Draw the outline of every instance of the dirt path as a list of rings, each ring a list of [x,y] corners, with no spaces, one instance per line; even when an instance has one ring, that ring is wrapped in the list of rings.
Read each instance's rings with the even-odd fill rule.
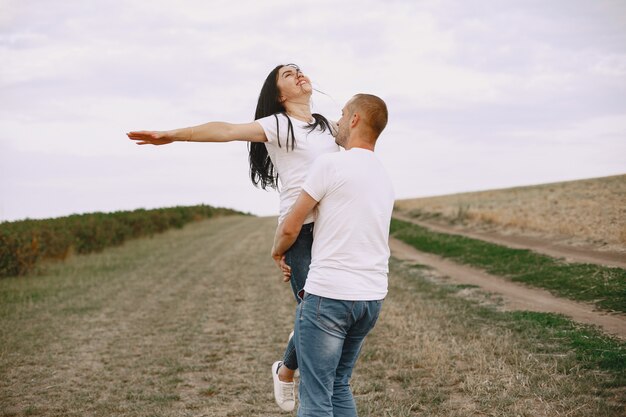
[[[626,255],[622,253],[597,251],[589,248],[566,246],[551,242],[547,240],[539,238],[523,236],[505,235],[489,232],[470,231],[457,228],[456,227],[417,220],[407,215],[398,212],[394,212],[395,218],[413,223],[437,232],[460,235],[518,249],[527,249],[554,257],[561,258],[571,262],[590,263],[609,266],[614,266],[626,269]]]
[[[485,290],[502,296],[506,308],[514,310],[525,310],[563,314],[578,322],[600,326],[607,332],[626,340],[626,317],[594,311],[594,306],[556,297],[544,290],[527,287],[484,272],[478,269],[455,263],[438,256],[421,252],[409,245],[395,238],[390,238],[390,245],[393,256],[399,259],[415,262],[432,267],[459,283],[477,285]]]

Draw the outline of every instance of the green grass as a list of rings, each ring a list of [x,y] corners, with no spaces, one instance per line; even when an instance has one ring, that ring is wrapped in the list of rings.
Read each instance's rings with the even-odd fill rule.
[[[421,251],[435,254],[465,264],[480,268],[489,273],[507,278],[511,280],[546,289],[558,296],[581,301],[591,302],[601,309],[626,313],[626,269],[589,264],[569,263],[527,250],[514,249],[466,237],[435,232],[408,222],[392,219],[391,234]]]

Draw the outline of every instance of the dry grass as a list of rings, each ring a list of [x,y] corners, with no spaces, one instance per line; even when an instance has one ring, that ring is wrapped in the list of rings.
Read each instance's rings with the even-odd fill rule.
[[[64,265],[53,265],[44,275],[1,280],[0,289],[0,416],[164,416],[275,417],[280,415],[272,399],[270,364],[280,356],[292,324],[294,305],[288,286],[282,283],[268,254],[276,219],[232,218],[205,221],[149,239],[131,242],[100,254],[73,257]],[[445,290],[445,282],[432,271],[393,263],[390,291],[377,327],[367,341],[353,381],[361,416],[577,416],[620,415],[615,406],[619,393],[605,387],[608,375],[579,368],[568,353],[538,354],[530,347],[554,341],[530,339],[473,315],[477,304]],[[476,290],[462,291],[477,298]],[[483,304],[490,300],[478,296]]]
[[[150,239],[131,242],[120,248],[109,249],[102,254],[71,258],[66,265],[54,266],[45,276],[2,280],[3,303],[1,331],[3,345],[0,356],[0,415],[96,416],[249,416],[276,416],[271,392],[270,365],[280,354],[289,331],[293,312],[289,297],[289,289],[280,283],[268,250],[275,219],[224,218],[194,225]]]
[[[571,244],[588,245],[601,249],[626,252],[626,175],[515,188],[449,195],[445,196],[400,200],[396,204],[396,210],[424,219],[461,223],[471,227],[480,228],[502,232],[545,237]]]

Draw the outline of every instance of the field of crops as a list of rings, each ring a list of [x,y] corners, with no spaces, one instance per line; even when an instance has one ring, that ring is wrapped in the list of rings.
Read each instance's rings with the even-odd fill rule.
[[[118,245],[129,239],[153,235],[171,228],[180,228],[190,222],[218,216],[242,213],[233,210],[203,205],[146,210],[122,211],[110,213],[90,213],[50,219],[5,222],[0,224],[0,277],[23,275],[33,270],[41,260],[63,260],[73,253],[82,254],[100,251],[106,247]]]

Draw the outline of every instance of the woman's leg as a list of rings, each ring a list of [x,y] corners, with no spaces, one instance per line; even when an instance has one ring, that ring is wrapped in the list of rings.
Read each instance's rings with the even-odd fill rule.
[[[297,239],[289,250],[285,254],[286,263],[291,267],[291,277],[290,282],[294,296],[298,304],[301,302],[301,297],[308,273],[311,260],[311,251],[313,239],[313,223],[304,224]],[[283,364],[288,370],[295,371],[298,367],[295,347],[294,338],[290,338],[283,359]]]
[[[289,250],[285,254],[285,261],[291,268],[291,276],[290,283],[297,303],[300,304],[303,291],[311,260],[311,252],[313,237],[313,223],[304,224],[297,239]],[[274,393],[276,402],[283,410],[287,411],[292,410],[295,402],[294,389],[294,375],[298,365],[295,344],[295,337],[291,337],[287,345],[282,362],[277,362],[272,366],[272,370],[274,382]]]

